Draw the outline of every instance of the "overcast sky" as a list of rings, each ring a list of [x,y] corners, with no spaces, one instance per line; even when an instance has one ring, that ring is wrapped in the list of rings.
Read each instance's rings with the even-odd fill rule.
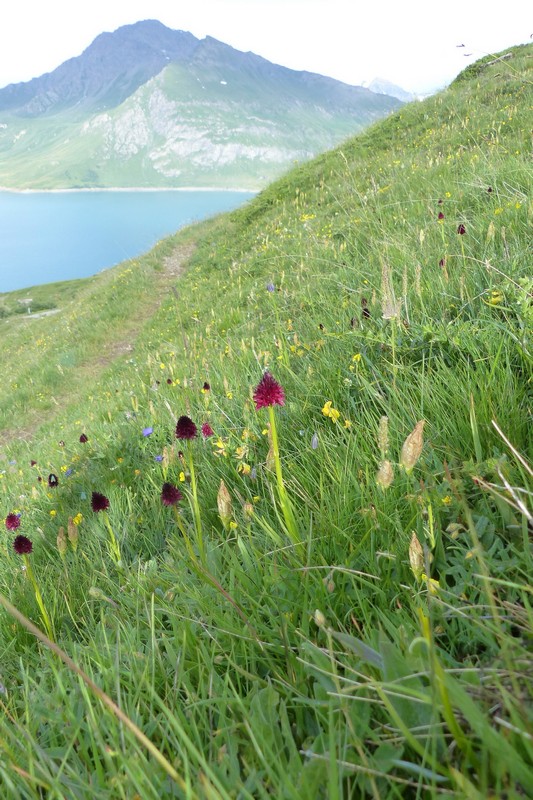
[[[253,52],[281,65],[294,69],[316,72],[356,85],[377,77],[384,78],[408,90],[423,93],[445,86],[466,66],[477,58],[515,44],[533,41],[533,2],[529,0],[361,0],[84,0],[16,0],[0,4],[0,86],[27,80],[53,70],[64,61],[81,53],[98,34],[144,19],[157,19],[170,28],[189,31],[199,38],[210,35],[240,50]]]

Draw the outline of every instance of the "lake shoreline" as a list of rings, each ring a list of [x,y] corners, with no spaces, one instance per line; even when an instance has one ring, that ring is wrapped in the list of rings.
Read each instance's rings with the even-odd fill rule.
[[[90,276],[147,252],[163,239],[174,234],[183,227],[238,208],[254,197],[254,193],[246,191],[202,190],[145,190],[137,191],[121,188],[117,190],[0,191],[0,289],[3,293],[31,286]]]

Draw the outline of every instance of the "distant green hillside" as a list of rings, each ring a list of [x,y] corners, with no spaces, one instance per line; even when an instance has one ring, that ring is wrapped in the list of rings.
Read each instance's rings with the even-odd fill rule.
[[[402,105],[397,99],[311,73],[294,71],[273,64],[251,53],[242,53],[208,36],[202,41],[180,31],[171,31],[158,23],[147,21],[99,37],[81,56],[66,62],[49,75],[0,90],[0,186],[15,188],[159,187],[202,186],[257,188],[294,165],[328,149]]]
[[[38,302],[58,312],[40,319],[11,313],[20,295],[2,297],[8,316],[0,321],[0,496],[4,525],[0,580],[0,785],[2,796],[24,800],[123,798],[198,800],[522,800],[533,795],[532,589],[533,579],[533,326],[531,129],[533,44],[481,61],[434,98],[411,104],[336,149],[288,172],[239,210],[184,230],[144,255],[82,282],[41,288]],[[178,80],[173,69],[157,80]]]

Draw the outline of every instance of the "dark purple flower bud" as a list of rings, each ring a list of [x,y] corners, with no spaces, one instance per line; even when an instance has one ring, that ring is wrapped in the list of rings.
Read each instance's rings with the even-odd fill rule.
[[[202,436],[205,438],[207,438],[214,435],[214,432],[208,422],[203,423],[203,424],[201,428]]]
[[[210,391],[211,388],[209,383],[206,380],[203,385],[203,391],[206,392]]]
[[[443,212],[439,212],[438,216],[438,220],[444,220],[445,216]]]
[[[29,554],[32,552],[33,547],[32,543],[30,539],[23,535],[18,535],[15,539],[13,543],[13,547],[16,553],[20,555]]]
[[[107,497],[100,493],[92,491],[91,503],[92,509],[95,513],[109,509],[110,503]]]
[[[7,530],[16,530],[20,525],[20,515],[11,513],[6,516],[5,523]]]
[[[169,483],[164,483],[162,489],[161,496],[161,500],[164,505],[170,506],[178,503],[182,499],[182,495],[178,488],[173,485]]]
[[[80,443],[87,443],[88,439],[87,435],[84,433],[82,433],[79,438]]]
[[[195,438],[197,434],[197,428],[193,421],[187,416],[181,416],[178,420],[175,433],[177,439],[181,439],[190,440]]]
[[[463,235],[466,233],[466,229],[464,224],[462,223],[458,225],[457,232],[459,235]]]
[[[285,401],[284,389],[280,385],[269,372],[265,372],[260,382],[256,388],[253,395],[255,406],[257,410],[263,407],[273,406],[275,404],[284,405]]]

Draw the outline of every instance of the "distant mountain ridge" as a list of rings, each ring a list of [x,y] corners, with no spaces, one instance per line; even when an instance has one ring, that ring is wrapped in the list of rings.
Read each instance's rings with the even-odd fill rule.
[[[377,77],[372,80],[373,81],[363,83],[363,86],[373,92],[394,97],[406,103],[417,99],[417,95],[383,78]]]
[[[402,105],[397,99],[309,72],[298,72],[274,64],[250,52],[243,53],[209,36],[200,40],[188,32],[171,30],[156,20],[147,20],[99,35],[81,55],[68,60],[51,72],[24,83],[12,84],[0,90],[0,185],[16,188],[57,188],[123,186],[258,186],[280,173],[296,160],[304,160],[331,147]]]
[[[199,40],[190,33],[170,30],[156,20],[148,20],[142,23],[122,27],[113,33],[101,33],[81,55],[68,60],[51,72],[23,83],[12,84],[0,90],[0,111],[11,110],[22,116],[36,116],[79,105],[89,108],[94,107],[104,108],[118,105],[149,79],[155,76],[171,62],[186,62],[198,45]]]

